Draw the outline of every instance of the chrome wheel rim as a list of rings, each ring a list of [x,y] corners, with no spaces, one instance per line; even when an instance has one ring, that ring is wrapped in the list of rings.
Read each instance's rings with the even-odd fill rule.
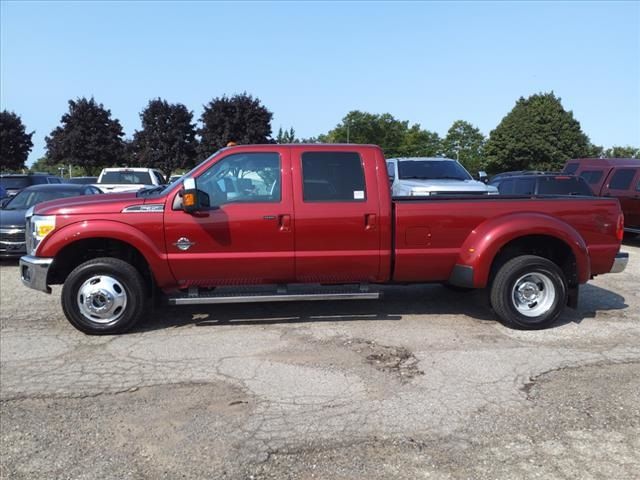
[[[526,274],[520,277],[514,284],[511,297],[514,306],[518,312],[527,317],[537,317],[543,315],[551,309],[556,299],[556,290],[550,277],[544,273],[537,272]]]
[[[91,277],[83,283],[78,291],[77,302],[80,312],[84,317],[93,322],[101,324],[107,324],[117,319],[124,313],[127,303],[127,294],[121,282],[114,278],[106,275],[99,275]]]

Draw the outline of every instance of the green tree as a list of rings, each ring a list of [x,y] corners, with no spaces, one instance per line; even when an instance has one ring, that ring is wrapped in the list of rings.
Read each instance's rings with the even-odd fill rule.
[[[604,158],[632,158],[636,159],[640,158],[640,148],[629,146],[614,146],[604,151]]]
[[[301,143],[295,136],[295,131],[292,126],[289,130],[284,130],[280,127],[277,134],[276,139],[276,143],[281,144]]]
[[[13,112],[3,110],[0,114],[0,162],[0,171],[7,170],[18,170],[22,169],[33,146],[32,139],[34,132],[28,133],[20,117]]]
[[[76,100],[69,100],[69,111],[62,116],[60,126],[56,127],[46,139],[48,161],[52,164],[60,163],[66,165],[70,164],[82,166],[89,174],[96,175],[102,168],[120,164],[124,159],[124,147],[122,126],[118,120],[111,118],[111,112],[93,99],[80,98]]]
[[[376,144],[383,148],[387,156],[397,156],[408,128],[408,122],[399,121],[390,114],[374,114],[358,111],[350,111],[336,127],[325,135],[319,135],[318,140],[324,143],[343,143]]]
[[[485,147],[485,152],[488,170],[493,173],[502,171],[531,169],[548,170],[560,170],[567,160],[586,156],[590,150],[589,138],[582,132],[579,122],[573,117],[573,113],[564,109],[559,98],[552,92],[533,95],[526,99],[522,97],[517,101],[514,107],[491,133]]]
[[[201,117],[202,127],[198,131],[200,138],[200,154],[207,157],[230,142],[242,144],[256,144],[271,143],[271,125],[272,113],[261,104],[260,100],[245,93],[229,97],[225,96],[215,98],[204,107],[204,111]]]
[[[197,143],[195,137],[195,124],[192,123],[193,115],[183,103],[171,104],[164,100],[158,98],[150,101],[146,107],[140,114],[143,130],[135,131],[131,148],[135,164],[149,168],[158,168],[168,176],[177,169],[191,169],[195,164]]]
[[[486,168],[484,157],[484,152],[485,138],[478,128],[474,127],[471,123],[461,120],[456,120],[449,129],[446,136],[443,140],[443,150],[446,157],[458,160],[467,170],[473,174]]]
[[[441,154],[441,142],[437,133],[421,129],[420,124],[415,124],[410,127],[408,121],[402,121],[395,118],[389,113],[379,114],[357,111],[350,111],[336,127],[325,135],[321,135],[316,139],[312,139],[323,143],[342,143],[375,144],[380,146],[388,157],[415,156],[435,156]]]

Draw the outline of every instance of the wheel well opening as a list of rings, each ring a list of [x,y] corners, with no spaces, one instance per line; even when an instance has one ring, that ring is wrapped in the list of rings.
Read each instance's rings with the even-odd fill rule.
[[[145,258],[136,248],[125,242],[118,240],[106,238],[91,238],[77,241],[63,248],[57,255],[48,275],[48,284],[62,284],[70,273],[79,265],[89,260],[102,257],[111,257],[120,259],[130,264],[140,272],[151,294],[153,283],[153,276]]]
[[[513,258],[522,255],[534,255],[542,257],[552,261],[562,270],[569,285],[575,287],[578,283],[578,277],[576,259],[570,246],[563,241],[555,237],[546,235],[532,235],[517,238],[511,241],[502,247],[495,256],[492,264],[490,276],[491,282],[502,265]]]

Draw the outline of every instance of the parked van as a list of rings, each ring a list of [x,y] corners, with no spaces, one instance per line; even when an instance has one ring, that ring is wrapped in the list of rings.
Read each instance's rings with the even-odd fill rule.
[[[592,189],[595,195],[615,197],[619,199],[625,218],[625,231],[640,234],[640,159],[611,159],[586,158],[582,159],[568,160],[562,173],[577,175],[585,179]]]

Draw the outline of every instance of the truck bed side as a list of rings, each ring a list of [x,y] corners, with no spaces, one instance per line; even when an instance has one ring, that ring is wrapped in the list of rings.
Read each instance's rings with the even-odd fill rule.
[[[456,265],[468,270],[474,287],[486,287],[494,258],[515,242],[533,249],[564,250],[571,253],[577,276],[574,283],[584,283],[593,275],[609,272],[619,247],[619,241],[616,236],[616,224],[620,211],[618,200],[583,197],[559,198],[519,198],[504,197],[500,198],[394,200],[394,247],[395,259],[393,280],[397,282],[426,281],[449,281]]]

